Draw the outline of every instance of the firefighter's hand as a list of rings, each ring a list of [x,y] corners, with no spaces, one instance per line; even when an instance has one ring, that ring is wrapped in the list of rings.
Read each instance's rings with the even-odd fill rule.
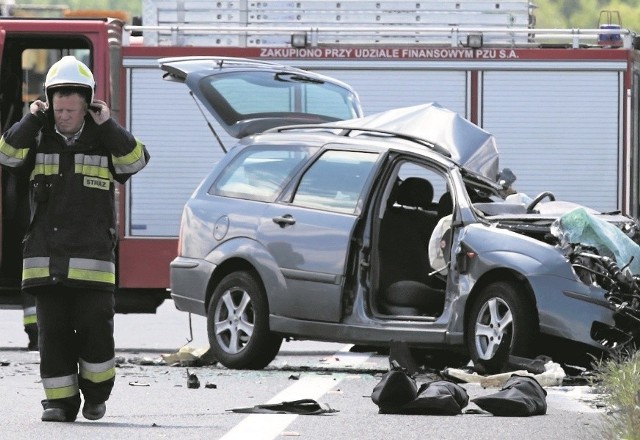
[[[40,100],[34,100],[30,105],[30,113],[38,116],[38,112],[42,112],[46,111],[48,108],[48,104]]]
[[[48,108],[48,104],[40,100],[34,100],[30,105],[29,110],[30,108],[30,113],[36,116],[39,122],[43,127],[46,122],[47,118],[45,113]]]
[[[100,100],[94,100],[89,107],[88,112],[94,120],[98,126],[105,122],[111,117],[110,110],[105,102]]]

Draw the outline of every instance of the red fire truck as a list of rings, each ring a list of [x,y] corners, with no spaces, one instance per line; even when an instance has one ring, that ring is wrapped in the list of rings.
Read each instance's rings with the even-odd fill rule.
[[[462,24],[452,27],[415,25],[419,16],[423,22],[434,15],[415,10],[416,2],[358,2],[350,3],[393,4],[396,9],[359,13],[373,24],[347,22],[344,12],[340,24],[315,27],[303,22],[305,15],[262,15],[246,10],[240,24],[219,23],[230,16],[193,13],[208,23],[186,23],[191,11],[171,12],[172,23],[154,22],[134,27],[116,19],[24,19],[0,17],[0,124],[3,131],[16,122],[42,92],[43,77],[52,61],[71,53],[91,66],[97,82],[96,96],[108,102],[119,121],[145,143],[153,157],[146,169],[118,189],[119,223],[117,306],[118,312],[152,312],[168,295],[170,261],[176,256],[178,231],[183,204],[199,182],[224,153],[224,148],[234,144],[183,86],[163,80],[156,60],[163,57],[207,55],[232,56],[275,61],[323,73],[349,83],[358,91],[365,113],[370,114],[396,107],[435,102],[456,111],[495,135],[501,155],[501,168],[509,167],[517,174],[516,188],[533,196],[546,189],[560,197],[607,211],[619,210],[637,217],[640,186],[638,159],[640,59],[633,32],[614,26],[588,30],[531,29],[530,20],[514,28],[513,12],[509,23]],[[25,186],[3,174],[0,270],[0,302],[17,304],[20,269],[20,198]],[[381,26],[405,3],[412,22]],[[331,2],[262,2],[282,8],[310,3],[319,8]],[[207,10],[226,7],[229,13],[232,2],[205,2]],[[282,26],[282,20],[302,17],[301,22]],[[163,16],[156,2],[156,17]]]

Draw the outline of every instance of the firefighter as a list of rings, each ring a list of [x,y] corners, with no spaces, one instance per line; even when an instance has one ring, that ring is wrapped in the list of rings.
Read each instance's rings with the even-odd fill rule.
[[[30,111],[0,138],[0,164],[7,169],[26,169],[30,174],[30,219],[23,247],[22,289],[35,296],[39,331],[40,371],[46,398],[42,402],[44,410],[41,419],[45,421],[70,422],[76,419],[83,399],[82,415],[91,421],[104,417],[108,400],[115,381],[115,350],[113,333],[116,229],[115,182],[124,183],[132,175],[144,168],[149,158],[148,152],[143,144],[111,118],[110,110],[104,101],[94,99],[95,80],[87,66],[72,56],[65,56],[50,68],[45,79],[45,102],[36,99],[30,106]]]

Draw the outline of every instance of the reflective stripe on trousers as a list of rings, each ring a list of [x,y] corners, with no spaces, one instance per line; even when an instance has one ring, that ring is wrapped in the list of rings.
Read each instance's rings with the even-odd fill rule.
[[[84,379],[96,383],[104,382],[115,378],[115,358],[108,361],[100,363],[91,363],[80,359],[80,376]]]
[[[23,309],[23,325],[36,324],[37,322],[36,307],[34,306]]]
[[[76,374],[66,376],[46,378],[43,378],[42,381],[47,399],[61,399],[71,397],[79,393],[78,378]]]

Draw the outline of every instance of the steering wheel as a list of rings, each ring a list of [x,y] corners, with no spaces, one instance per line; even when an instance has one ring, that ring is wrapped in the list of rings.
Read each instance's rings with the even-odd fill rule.
[[[546,191],[537,195],[527,207],[526,210],[527,213],[533,213],[534,208],[536,207],[539,202],[548,197],[550,201],[554,201],[556,200],[555,196],[552,192]]]

